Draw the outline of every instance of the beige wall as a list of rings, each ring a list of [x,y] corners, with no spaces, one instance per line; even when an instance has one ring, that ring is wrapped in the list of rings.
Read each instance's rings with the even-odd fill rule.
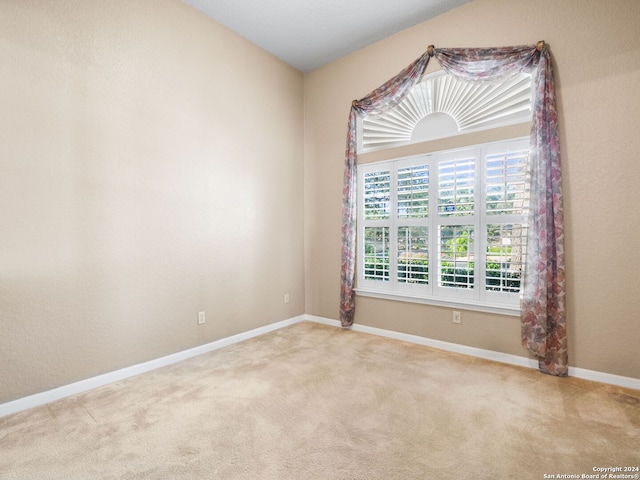
[[[477,0],[318,69],[305,76],[305,242],[306,313],[338,319],[340,251],[341,194],[346,127],[351,100],[362,97],[394,75],[424,52],[430,43],[440,47],[506,46],[547,41],[554,59],[559,101],[565,196],[568,312],[568,329],[571,366],[640,379],[640,325],[638,321],[640,309],[640,250],[632,246],[640,236],[640,226],[632,209],[640,203],[640,137],[637,124],[640,119],[640,37],[640,3],[635,0]],[[358,323],[526,357],[521,345],[518,318],[463,311],[461,325],[451,324],[451,309],[358,297],[356,319]]]
[[[303,75],[178,0],[111,0],[107,2],[78,0],[3,0],[0,9],[0,403],[169,354],[304,313],[303,199]],[[206,310],[207,324],[197,326],[197,311]],[[283,294],[289,292],[292,302],[285,306]]]

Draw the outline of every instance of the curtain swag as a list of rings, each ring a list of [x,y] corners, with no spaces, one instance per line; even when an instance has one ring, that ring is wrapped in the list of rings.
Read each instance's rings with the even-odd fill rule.
[[[431,57],[435,57],[445,72],[469,81],[493,81],[523,72],[533,74],[533,114],[530,145],[531,170],[530,175],[531,198],[530,203],[527,262],[524,273],[521,301],[521,326],[523,346],[539,359],[540,370],[551,375],[566,376],[568,372],[565,296],[564,237],[560,158],[555,91],[550,55],[546,44],[541,41],[535,45],[493,48],[436,48],[430,45],[426,52],[397,75],[362,99],[353,101],[349,117],[344,169],[340,314],[342,326],[347,327],[353,324],[355,311],[354,295],[356,234],[356,124],[358,115],[380,115],[395,107],[403,100],[425,71]]]

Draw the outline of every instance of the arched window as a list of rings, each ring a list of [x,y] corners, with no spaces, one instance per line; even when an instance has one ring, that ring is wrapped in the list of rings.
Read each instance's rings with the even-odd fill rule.
[[[378,116],[366,116],[360,119],[358,141],[358,154],[377,149],[394,147],[530,121],[532,113],[531,76],[525,72],[500,82],[473,82],[465,81],[443,71],[424,76],[410,91],[403,101],[390,111]]]

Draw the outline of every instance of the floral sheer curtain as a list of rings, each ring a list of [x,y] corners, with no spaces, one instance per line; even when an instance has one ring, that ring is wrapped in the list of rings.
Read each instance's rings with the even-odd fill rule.
[[[354,288],[355,273],[356,227],[356,204],[357,182],[356,173],[357,115],[380,115],[395,107],[404,99],[411,89],[418,81],[428,65],[432,53],[430,49],[396,76],[362,99],[353,101],[350,113],[346,147],[343,198],[341,289],[341,295],[340,314],[342,326],[349,326],[353,324],[355,311]]]
[[[543,41],[536,45],[483,49],[445,49],[431,47],[418,59],[389,81],[362,99],[354,101],[350,112],[346,151],[343,196],[343,230],[340,315],[343,327],[353,324],[355,309],[354,295],[356,232],[356,115],[380,115],[393,108],[402,101],[426,69],[430,58],[434,56],[446,72],[470,81],[489,81],[523,72],[532,73],[534,89],[531,141],[530,204],[527,265],[525,269],[521,305],[522,345],[539,359],[540,370],[551,375],[566,376],[568,372],[567,337],[566,331],[563,215],[560,160],[555,92],[550,55]]]

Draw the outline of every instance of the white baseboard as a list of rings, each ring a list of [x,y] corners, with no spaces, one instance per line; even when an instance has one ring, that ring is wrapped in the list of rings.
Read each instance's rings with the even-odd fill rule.
[[[47,391],[5,403],[0,405],[0,417],[37,407],[105,385],[166,366],[274,331],[306,320],[336,327],[342,327],[338,320],[305,314],[275,323],[180,352],[104,374]],[[349,329],[413,343],[499,362],[537,369],[539,365],[535,359],[471,347],[363,325],[355,324]],[[588,380],[634,389],[640,390],[640,379],[626,377],[578,368],[569,367],[569,375]]]
[[[359,331],[422,345],[504,363],[538,369],[538,361],[534,358],[524,357],[446,342],[413,335],[356,324],[348,328]],[[634,389],[640,390],[640,379],[632,378],[569,366],[569,375],[578,378]],[[307,320],[334,326],[341,327],[340,321],[309,315],[303,316]]]
[[[304,316],[299,316],[218,340],[210,343],[186,350],[94,377],[57,388],[12,401],[0,405],[0,417],[37,407],[102,386],[169,365],[243,341],[305,320]]]

